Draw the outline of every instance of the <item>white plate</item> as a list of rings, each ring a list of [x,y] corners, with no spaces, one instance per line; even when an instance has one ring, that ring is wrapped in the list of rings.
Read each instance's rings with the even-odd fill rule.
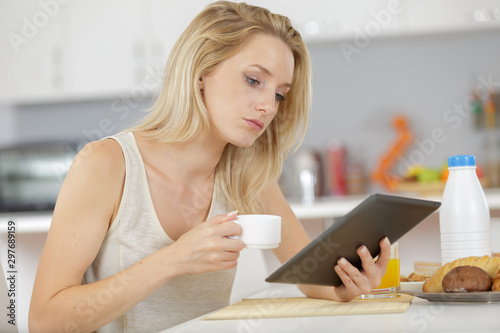
[[[417,291],[407,290],[402,290],[399,292],[406,294],[412,295],[416,297],[422,298],[432,302],[464,302],[489,303],[500,302],[500,292],[491,292],[493,291],[485,292],[456,293],[448,293],[444,292],[440,293],[433,293]]]

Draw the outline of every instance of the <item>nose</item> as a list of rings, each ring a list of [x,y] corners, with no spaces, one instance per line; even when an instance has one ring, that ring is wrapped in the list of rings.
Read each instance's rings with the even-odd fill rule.
[[[275,92],[269,93],[270,92],[263,94],[262,95],[257,106],[257,110],[267,113],[274,113],[276,110],[276,103],[277,105],[276,99]]]

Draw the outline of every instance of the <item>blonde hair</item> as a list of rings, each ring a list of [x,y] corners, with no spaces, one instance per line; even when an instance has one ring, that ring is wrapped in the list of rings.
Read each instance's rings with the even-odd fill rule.
[[[210,121],[198,83],[200,77],[211,73],[219,64],[237,53],[254,34],[265,34],[281,39],[292,51],[295,63],[292,84],[285,101],[281,102],[276,116],[266,130],[251,147],[243,148],[228,144],[225,148],[216,169],[216,191],[227,204],[230,209],[238,209],[240,213],[254,213],[261,212],[262,206],[258,199],[263,188],[279,178],[284,160],[290,151],[299,146],[305,135],[311,95],[311,72],[309,56],[300,34],[295,30],[287,17],[272,13],[265,8],[226,1],[219,1],[209,5],[196,16],[175,44],[167,62],[163,87],[149,114],[136,126],[130,131],[145,131],[146,136],[163,142],[176,143],[193,141],[210,130]]]

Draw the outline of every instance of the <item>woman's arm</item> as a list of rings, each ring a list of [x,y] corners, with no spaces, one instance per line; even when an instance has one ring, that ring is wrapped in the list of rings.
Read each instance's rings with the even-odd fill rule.
[[[177,242],[154,253],[126,269],[108,278],[86,285],[81,285],[83,275],[97,255],[111,222],[117,211],[121,198],[125,172],[124,159],[119,145],[113,140],[105,140],[89,144],[80,152],[73,163],[61,189],[55,209],[49,234],[39,263],[33,291],[29,317],[30,332],[63,332],[70,331],[91,332],[115,319],[144,299],[173,276],[232,268],[236,266],[239,252],[243,247],[242,241],[229,239],[224,236],[238,234],[241,229],[238,225],[229,221],[234,219],[234,215],[228,216],[218,216],[196,227],[179,238]]]
[[[361,272],[346,260],[339,260],[338,264],[334,268],[344,283],[340,286],[335,288],[333,287],[306,285],[298,285],[299,289],[308,297],[331,299],[339,301],[347,301],[351,300],[355,297],[368,292],[380,285],[380,281],[386,270],[390,255],[390,245],[389,240],[385,239],[380,242],[381,248],[381,252],[376,263],[364,245],[356,251],[362,260],[363,271]],[[310,241],[310,240],[300,222],[296,217],[282,193],[277,183],[274,183],[264,190],[262,195],[265,205],[267,214],[278,215],[282,217],[282,241],[279,247],[272,251],[282,264],[283,263],[304,248]]]

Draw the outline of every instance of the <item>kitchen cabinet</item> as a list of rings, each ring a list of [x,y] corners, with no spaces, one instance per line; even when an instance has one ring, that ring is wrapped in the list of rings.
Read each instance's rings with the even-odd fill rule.
[[[67,46],[71,55],[70,70],[71,81],[65,92],[70,95],[91,96],[114,96],[131,89],[136,84],[140,84],[138,74],[145,63],[144,54],[141,0],[109,0],[105,1],[93,0],[71,2],[68,7],[69,15],[69,33],[71,37]]]
[[[14,48],[8,39],[1,39],[0,47],[8,52],[0,52],[2,76],[0,80],[0,103],[9,104],[22,104],[93,99],[100,98],[127,98],[144,99],[146,95],[152,95],[161,85],[164,67],[169,53],[175,41],[191,20],[210,0],[185,1],[177,0],[110,0],[105,2],[94,0],[71,2],[60,4],[63,0],[47,0],[38,2],[33,0],[21,3],[12,1],[0,3],[0,32],[9,33],[14,30],[20,37]],[[39,32],[25,43],[22,33],[31,29],[32,24]],[[22,27],[26,17],[33,17],[35,23],[29,23],[27,28]],[[36,21],[48,16],[47,23]],[[54,13],[45,13],[46,6],[50,8]]]
[[[4,103],[34,103],[76,99],[91,99],[103,96],[114,96],[132,87],[134,83],[134,70],[140,61],[142,47],[141,2],[137,0],[118,1],[112,0],[104,2],[93,0],[71,2],[59,0],[31,1],[20,2],[10,1],[0,3],[0,31],[6,34],[8,38],[1,39],[0,66],[2,76],[0,80],[0,101]]]
[[[193,1],[175,0],[142,0],[143,8],[143,21],[144,33],[142,42],[144,49],[144,59],[145,61],[139,71],[139,82],[147,91],[155,91],[162,85],[164,68],[171,50],[178,38],[187,27],[193,18],[207,5],[213,1],[209,0],[197,0]]]
[[[8,38],[0,38],[0,104],[18,104],[111,98],[128,98],[143,99],[159,89],[162,81],[164,66],[171,48],[181,33],[197,13],[212,0],[111,0],[107,1],[31,0],[22,1],[7,0],[0,2],[0,33]],[[308,43],[321,42],[337,42],[347,55],[368,45],[372,40],[380,37],[416,35],[490,29],[500,29],[500,0],[356,0],[352,1],[332,0],[247,0],[248,3],[267,7],[272,11],[289,16]]]
[[[0,30],[2,34],[0,41],[0,101],[7,102],[14,102],[30,100],[38,100],[63,93],[68,79],[67,75],[69,55],[65,46],[68,37],[64,28],[67,24],[67,5],[54,1],[47,1],[41,2],[35,0],[23,1],[8,0],[0,2]]]

